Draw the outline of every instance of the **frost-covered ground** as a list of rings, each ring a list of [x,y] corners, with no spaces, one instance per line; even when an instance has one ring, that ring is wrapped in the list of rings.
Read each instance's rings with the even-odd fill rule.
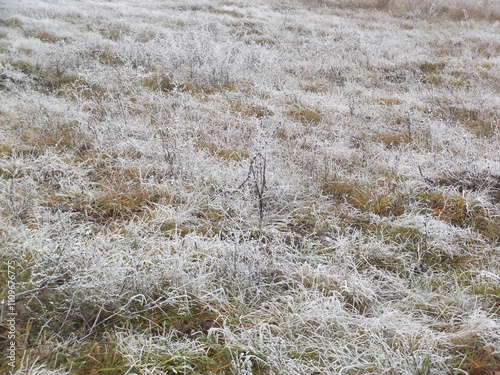
[[[215,1],[201,0],[144,1],[6,0],[0,2],[0,244],[2,295],[1,347],[8,353],[8,264],[17,263],[16,374],[492,374],[500,372],[500,1],[406,1],[254,0]],[[0,360],[2,371],[12,370],[6,353]]]

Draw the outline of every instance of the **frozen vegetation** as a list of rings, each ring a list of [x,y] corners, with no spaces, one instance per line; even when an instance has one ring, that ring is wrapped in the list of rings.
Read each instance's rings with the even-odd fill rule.
[[[8,352],[8,264],[16,264],[16,374],[283,374],[287,375],[360,374],[500,374],[500,1],[320,0],[141,0],[4,0],[0,2],[0,216],[1,298],[0,347]],[[0,372],[12,370],[6,354],[0,360]]]

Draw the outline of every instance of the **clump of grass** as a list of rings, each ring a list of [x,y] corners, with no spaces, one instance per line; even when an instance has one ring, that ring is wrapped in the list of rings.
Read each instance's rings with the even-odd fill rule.
[[[321,222],[321,218],[311,214],[303,214],[295,216],[291,222],[287,224],[286,228],[292,232],[297,234],[301,236],[311,237],[319,235],[324,232],[327,228],[326,224]]]
[[[239,101],[233,101],[230,105],[235,112],[244,116],[260,118],[267,117],[274,115],[272,111],[264,106],[256,105],[247,105]]]
[[[121,56],[112,52],[108,50],[102,49],[104,50],[92,50],[89,56],[93,59],[97,59],[98,62],[102,64],[107,65],[114,67],[122,66],[126,63],[125,62]]]
[[[239,162],[250,157],[248,151],[236,148],[227,148],[221,147],[212,142],[200,141],[195,144],[195,149],[202,149],[207,151],[211,155],[221,159],[230,160]]]
[[[44,346],[34,346],[25,350],[25,356],[19,359],[20,368],[33,368],[34,364],[40,361],[44,363],[43,369],[49,373],[48,371],[70,371],[74,374],[80,375],[97,374],[97,373],[109,375],[123,373],[130,371],[137,371],[137,368],[132,365],[127,364],[123,355],[114,343],[112,343],[107,340],[102,340],[102,342],[86,342],[81,345],[65,345],[58,342],[53,342],[52,346],[58,349],[48,350],[49,342]]]
[[[420,71],[421,72],[425,74],[438,74],[442,72],[446,65],[444,62],[431,62],[427,61],[419,64],[418,67]]]
[[[499,54],[500,52],[500,43],[481,43],[475,48],[475,52],[479,55],[485,57],[483,58],[489,59]]]
[[[397,148],[406,145],[410,144],[410,137],[408,131],[404,131],[400,132],[391,132],[378,134],[373,138],[380,142],[390,149],[393,148]]]
[[[135,319],[139,322],[139,327],[147,331],[160,335],[165,333],[164,330],[168,331],[172,331],[177,334],[189,336],[191,338],[199,338],[208,334],[211,328],[217,328],[222,326],[221,317],[209,306],[201,302],[192,301],[187,310],[181,306],[175,305],[171,305],[159,306],[146,312],[144,316],[140,316]]]
[[[32,77],[38,89],[45,92],[52,93],[58,96],[66,96],[72,98],[75,91],[79,93],[83,93],[85,99],[97,98],[102,99],[105,91],[100,85],[94,84],[90,84],[80,75],[73,73],[65,73],[61,68],[55,67],[52,70],[47,68],[43,69],[39,66],[30,62],[22,60],[13,60],[7,62],[13,67],[19,70],[28,76]]]
[[[421,201],[426,202],[433,215],[444,221],[456,226],[463,228],[472,228],[491,240],[498,240],[500,233],[500,222],[497,218],[493,217],[484,209],[482,204],[475,200],[468,200],[463,194],[457,193],[446,193],[439,191],[435,191],[428,193],[419,193]]]
[[[193,82],[176,82],[168,76],[163,74],[156,74],[151,77],[142,80],[142,84],[143,86],[155,91],[159,91],[167,96],[176,90],[182,92],[191,93],[194,97],[202,98],[206,95],[209,95],[214,93],[221,89],[228,90],[230,91],[235,89],[235,83],[227,81],[220,85],[210,85],[199,82],[191,81]]]
[[[40,68],[36,66],[36,65],[24,60],[11,60],[7,62],[13,67],[20,70],[22,72],[27,75],[32,75],[37,74],[40,70]],[[3,60],[2,62],[2,66],[4,64]]]
[[[482,339],[478,335],[473,332],[462,333],[457,333],[457,338],[453,340],[455,344],[452,357],[450,359],[450,364],[453,368],[457,368],[466,372],[471,375],[488,374],[494,374],[500,370],[500,355],[496,352],[492,346],[486,345]]]
[[[334,84],[339,87],[343,87],[348,79],[346,72],[338,68],[332,67],[326,69],[324,68],[319,70],[318,74]]]
[[[345,201],[354,207],[365,212],[370,212],[382,216],[397,216],[401,215],[405,212],[404,197],[394,194],[389,191],[379,192],[377,188],[361,184],[351,181],[336,181],[327,183],[323,185],[323,192],[339,202]]]
[[[433,185],[455,188],[458,192],[462,193],[467,191],[478,192],[485,192],[490,195],[492,199],[496,202],[500,201],[500,183],[499,179],[488,174],[474,174],[467,172],[460,172],[458,173],[447,173],[431,181]]]
[[[155,91],[159,91],[163,93],[167,93],[172,91],[176,86],[168,76],[161,74],[157,74],[152,77],[143,79],[142,84],[146,87],[150,89]]]
[[[132,186],[115,186],[106,188],[93,196],[80,196],[76,197],[66,196],[54,196],[49,198],[46,202],[47,205],[52,207],[61,208],[66,211],[75,212],[82,214],[84,218],[102,224],[109,224],[113,222],[117,223],[143,217],[149,214],[156,203],[169,204],[171,199],[169,194],[159,189],[150,189],[142,187]]]
[[[44,86],[50,89],[58,95],[65,94],[70,90],[80,85],[86,84],[86,81],[77,74],[67,74],[57,77],[46,77],[44,80]]]
[[[20,129],[20,138],[25,144],[39,150],[43,150],[47,148],[54,148],[73,152],[79,155],[85,154],[92,148],[92,136],[81,130],[79,122],[64,121],[63,119],[54,119],[52,123],[41,124],[38,126],[27,126]]]
[[[214,14],[227,15],[228,15],[234,18],[243,18],[244,16],[243,14],[235,10],[222,9],[218,8],[213,8],[209,10],[211,11],[210,12]]]
[[[201,221],[201,223],[196,224],[192,223],[180,224],[175,221],[171,221],[163,222],[159,227],[160,233],[169,238],[183,237],[183,238],[191,234],[195,234],[201,237],[208,238],[212,238],[221,235],[223,232],[222,227],[222,223],[226,216],[225,212],[221,210],[208,207],[199,210],[193,214],[193,219],[198,219],[195,221]]]
[[[23,23],[20,19],[15,17],[10,17],[12,18],[4,19],[0,19],[0,25],[8,27],[21,27]]]
[[[167,171],[146,169],[130,167],[114,169],[101,159],[95,159],[94,170],[88,172],[87,176],[95,186],[101,187],[90,192],[76,195],[72,192],[68,192],[56,190],[44,195],[43,205],[57,211],[79,213],[81,219],[88,220],[101,224],[121,223],[137,218],[145,218],[149,217],[156,204],[168,205],[173,202],[173,197],[169,192],[156,186],[146,186],[141,183],[142,179],[152,182],[157,182],[169,176]],[[90,162],[85,158],[87,163]]]
[[[392,106],[399,105],[403,103],[403,101],[397,98],[381,98],[377,100],[378,104],[379,104],[387,106]]]
[[[65,39],[56,35],[47,31],[43,31],[34,35],[35,37],[39,39],[43,42],[47,43],[51,43],[53,44],[58,42]]]
[[[315,93],[323,93],[328,91],[328,87],[325,85],[321,83],[308,83],[310,84],[305,84],[301,86],[305,91]]]
[[[140,32],[135,35],[135,40],[140,43],[146,43],[154,39],[157,35],[157,33],[153,30],[146,30]]]
[[[14,148],[14,146],[7,144],[0,144],[0,157],[3,156],[11,156],[13,152]],[[1,172],[0,170],[0,174],[1,176]]]
[[[495,115],[492,114],[488,115],[481,115],[476,118],[465,121],[465,127],[472,130],[477,136],[481,137],[485,137],[489,138],[497,136],[500,134],[499,122]]]
[[[123,25],[115,26],[113,25],[108,27],[104,28],[99,31],[102,36],[106,38],[116,42],[121,40],[124,35],[128,35],[130,33],[130,29],[127,25]]]
[[[432,62],[423,62],[418,65],[419,71],[423,74],[422,81],[427,84],[438,85],[442,83],[442,79],[441,74],[446,65],[444,62],[438,62],[436,63]]]
[[[488,111],[481,111],[476,108],[464,105],[457,105],[446,99],[439,100],[436,100],[436,105],[431,114],[450,122],[458,123],[469,129],[478,136],[483,137],[493,137],[499,134],[498,116],[494,112]]]
[[[318,111],[310,108],[296,107],[296,108],[288,112],[288,116],[292,119],[296,121],[300,122],[305,125],[316,125],[320,123],[323,119],[323,115]]]

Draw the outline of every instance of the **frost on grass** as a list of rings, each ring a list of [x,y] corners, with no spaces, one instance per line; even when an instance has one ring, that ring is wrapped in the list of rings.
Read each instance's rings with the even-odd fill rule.
[[[42,2],[4,2],[0,7],[0,254],[3,263],[16,262],[17,374],[115,373],[254,374],[493,374],[500,371],[499,350],[500,257],[499,81],[498,2],[312,1],[207,2],[203,0],[135,3],[127,0],[99,3],[67,1],[56,6]],[[10,326],[2,319],[0,332],[3,336]],[[0,278],[7,281],[6,265]]]

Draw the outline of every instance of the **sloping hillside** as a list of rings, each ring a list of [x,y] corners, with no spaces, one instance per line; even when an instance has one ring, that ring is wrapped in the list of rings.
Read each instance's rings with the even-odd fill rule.
[[[419,374],[499,374],[500,365],[500,1],[296,0],[282,1],[134,0],[13,0],[0,2],[0,169],[1,345],[0,371],[22,374]]]

